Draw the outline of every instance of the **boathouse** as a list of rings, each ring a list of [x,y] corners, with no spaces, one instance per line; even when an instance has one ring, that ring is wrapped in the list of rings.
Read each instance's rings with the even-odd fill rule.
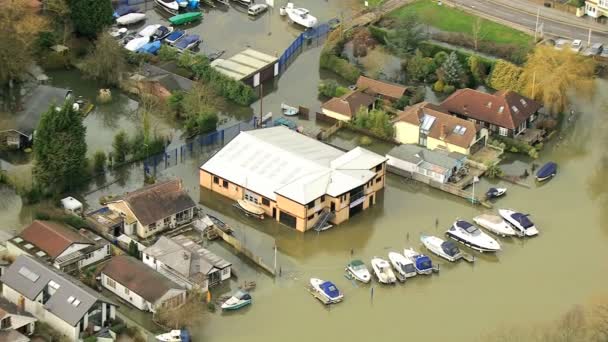
[[[328,222],[339,224],[376,203],[378,192],[382,191],[385,184],[386,158],[370,151],[358,147],[346,153],[316,140],[281,126],[242,132],[209,160],[200,167],[200,186],[223,195],[233,200],[246,200],[262,208],[267,216],[287,226],[303,232]]]
[[[262,83],[275,78],[279,75],[279,69],[278,58],[252,49],[247,49],[227,59],[217,59],[209,63],[212,67],[223,74],[253,87],[256,87]]]

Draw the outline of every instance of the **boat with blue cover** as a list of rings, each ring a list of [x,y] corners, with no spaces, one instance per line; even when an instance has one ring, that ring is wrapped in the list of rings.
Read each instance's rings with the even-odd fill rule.
[[[151,42],[144,45],[136,51],[139,53],[145,53],[149,54],[156,55],[161,48],[161,42],[157,40],[152,42]]]
[[[328,304],[337,303],[343,300],[343,295],[340,291],[335,284],[330,281],[326,281],[316,278],[310,278],[310,284],[315,291],[324,299],[325,299]]]
[[[182,330],[173,330],[167,333],[162,334],[155,336],[156,340],[160,342],[189,342],[191,341],[189,332],[185,329],[180,329]]]
[[[184,51],[193,49],[201,43],[200,35],[196,35],[192,34],[194,35],[187,35],[183,37],[178,41],[174,44],[174,47],[181,51]]]
[[[446,231],[446,235],[454,240],[459,242],[471,248],[480,252],[495,252],[500,250],[501,248],[500,244],[493,238],[470,223],[464,220],[456,220],[450,228]],[[451,249],[447,249],[442,245],[443,252],[448,253]],[[443,243],[447,245],[447,242]]]
[[[118,7],[117,7],[114,13],[114,18],[117,18],[126,15],[126,14],[139,12],[140,8],[138,6],[122,5]]]
[[[536,175],[536,179],[540,182],[547,180],[555,176],[557,172],[557,164],[554,162],[548,162],[542,166],[537,172]]]
[[[232,296],[221,305],[222,310],[236,310],[248,305],[252,304],[252,299],[251,295],[247,292],[242,290],[239,290]]]
[[[409,248],[405,248],[403,253],[405,257],[412,261],[416,270],[417,274],[427,274],[427,275],[432,273],[434,269],[432,261],[428,256],[419,253],[413,249]]]
[[[175,30],[165,38],[165,42],[170,45],[173,45],[183,37],[186,35],[186,32],[182,30]]]
[[[156,40],[162,40],[169,36],[173,31],[173,27],[170,26],[168,27],[162,25],[160,26],[159,26],[152,36],[153,39]]]
[[[511,209],[499,209],[499,215],[506,221],[525,236],[536,236],[539,232],[532,221],[529,219],[528,214],[524,214]]]

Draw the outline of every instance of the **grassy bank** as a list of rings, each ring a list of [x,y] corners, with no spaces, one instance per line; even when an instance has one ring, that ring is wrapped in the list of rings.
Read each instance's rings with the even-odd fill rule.
[[[427,0],[419,0],[411,4],[400,8],[390,13],[389,16],[396,19],[405,18],[409,15],[414,14],[418,16],[422,22],[445,32],[460,33],[467,35],[473,35],[474,27],[478,17],[467,13],[461,10],[448,7],[444,5],[440,7],[435,1]],[[500,44],[511,44],[523,46],[528,45],[532,39],[529,35],[504,25],[499,24],[485,19],[481,19],[481,36],[483,41],[489,41]]]

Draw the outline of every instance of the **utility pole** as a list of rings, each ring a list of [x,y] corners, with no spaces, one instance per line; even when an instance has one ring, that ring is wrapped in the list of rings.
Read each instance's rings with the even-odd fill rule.
[[[535,28],[534,43],[538,42],[537,41],[538,25],[539,25],[540,11],[541,8],[539,7],[537,10],[536,23]]]
[[[588,41],[588,48],[591,44],[592,30],[593,29],[589,28]]]

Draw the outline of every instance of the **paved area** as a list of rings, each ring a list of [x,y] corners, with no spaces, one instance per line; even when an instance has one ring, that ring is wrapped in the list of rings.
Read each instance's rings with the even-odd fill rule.
[[[543,7],[536,4],[520,0],[458,0],[456,1],[448,1],[474,12],[478,12],[486,16],[492,17],[521,26],[533,31],[536,27],[538,7],[540,8],[539,25],[542,24],[542,29],[545,36],[562,37],[573,39],[580,39],[587,43],[590,27],[592,30],[591,43],[600,42],[608,44],[608,29],[603,25],[556,10]]]

